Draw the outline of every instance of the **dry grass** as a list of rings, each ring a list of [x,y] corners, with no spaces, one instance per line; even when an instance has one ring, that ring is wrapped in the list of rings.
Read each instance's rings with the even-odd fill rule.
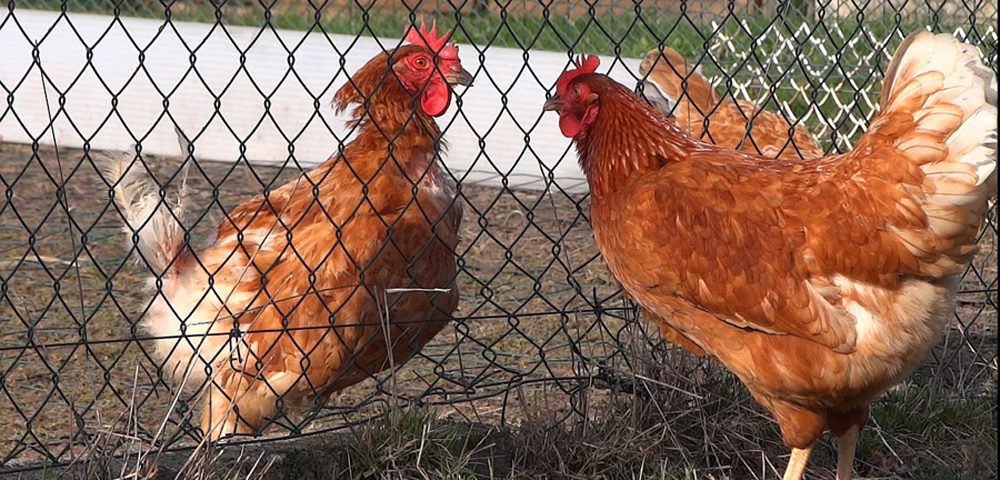
[[[559,474],[548,478],[610,478],[621,479],[650,478],[777,478],[783,470],[788,452],[781,442],[778,427],[729,373],[709,362],[697,359],[667,345],[639,344],[629,354],[634,360],[635,374],[630,376],[626,394],[598,395],[604,400],[591,406],[587,420],[557,423],[546,420],[545,411],[518,428],[518,442],[528,454],[520,466],[530,478],[554,471]],[[905,383],[873,405],[871,422],[861,437],[855,471],[862,478],[980,478],[997,478],[997,417],[995,378],[972,390],[958,391],[936,381]],[[815,478],[833,478],[835,471],[835,448],[830,438],[824,438],[815,452],[810,469]],[[928,363],[919,377],[929,379],[940,373],[941,367]],[[962,347],[956,343],[939,346],[938,353]]]
[[[786,455],[775,425],[724,369],[659,344],[643,323],[609,310],[598,320],[589,306],[596,299],[605,309],[623,304],[613,299],[617,287],[599,259],[584,215],[587,203],[576,197],[464,185],[462,302],[456,320],[388,383],[386,374],[345,391],[331,406],[313,415],[300,427],[306,432],[346,425],[366,417],[384,418],[312,448],[348,463],[342,478],[535,478],[757,478],[781,469]],[[148,299],[137,287],[143,270],[125,261],[116,213],[109,209],[106,188],[80,152],[41,150],[36,158],[27,146],[0,145],[0,170],[8,199],[0,209],[0,275],[5,280],[0,305],[0,463],[4,469],[107,452],[106,458],[122,458],[127,440],[144,442],[146,450],[195,444],[188,423],[196,406],[191,393],[182,393],[171,410],[172,394],[136,336],[135,324]],[[875,405],[871,427],[864,433],[859,453],[859,474],[882,478],[901,473],[916,478],[946,478],[955,471],[970,471],[973,478],[996,477],[997,248],[994,226],[981,242],[984,247],[965,282],[949,337],[908,382]],[[261,182],[279,184],[297,175],[295,171],[206,162],[191,170],[191,211],[205,213],[194,229],[195,244],[201,242],[227,209],[261,190]],[[152,158],[148,161],[156,177],[166,182],[179,168],[178,159]],[[811,469],[817,475],[829,475],[833,467],[833,447],[824,443]],[[396,407],[419,398],[426,406],[414,421]],[[291,464],[309,465],[305,457],[279,464],[269,475],[284,475]],[[379,463],[392,466],[387,477],[370,476]],[[67,212],[55,195],[59,183],[64,183]],[[289,429],[275,426],[272,436],[286,436]],[[91,460],[87,468],[114,473]],[[489,457],[509,460],[482,463],[484,448]],[[123,410],[127,435],[101,433],[121,431]],[[151,442],[165,417],[165,431]],[[489,425],[504,425],[502,436]]]
[[[572,480],[583,479],[650,480],[775,478],[781,474],[788,452],[780,441],[778,427],[755,403],[735,379],[720,367],[663,344],[637,340],[628,347],[635,370],[611,391],[588,387],[571,396],[582,416],[563,417],[550,403],[563,401],[556,392],[535,392],[522,396],[523,417],[515,428],[495,429],[481,425],[448,421],[426,408],[391,412],[375,422],[358,427],[352,433],[313,443],[311,447],[289,454],[274,468],[274,479],[490,479],[517,478]],[[972,479],[997,478],[997,459],[995,385],[982,385],[979,392],[956,392],[939,383],[908,383],[899,387],[873,406],[872,418],[859,443],[856,472],[861,478]],[[835,449],[828,437],[816,450],[810,471],[814,478],[833,478],[835,471]],[[939,367],[927,365],[924,378],[931,378]],[[945,344],[938,353],[961,346]]]
[[[423,408],[393,409],[371,422],[344,434],[323,437],[281,452],[281,461],[276,464],[271,479],[306,480],[342,479],[347,480],[442,479],[507,478],[511,475],[513,446],[507,433],[495,427],[441,419],[434,409]]]
[[[264,450],[259,446],[221,462],[222,453],[196,455],[197,471],[209,478],[240,478],[262,462],[271,466],[265,478],[272,480],[406,480],[585,479],[655,480],[774,478],[782,468],[786,451],[780,443],[776,426],[722,368],[661,344],[637,341],[628,347],[636,370],[611,392],[585,388],[572,397],[584,415],[565,419],[546,404],[557,396],[540,392],[524,396],[524,416],[518,427],[500,428],[442,418],[441,410],[428,407],[391,408],[380,416],[345,433],[333,433],[290,444],[275,443]],[[862,478],[996,478],[996,409],[990,393],[963,399],[939,386],[906,384],[892,393],[874,407],[871,424],[860,439],[857,471]],[[832,478],[835,458],[832,444],[823,441],[815,454],[812,474],[820,478]],[[161,478],[174,478],[182,472],[177,469],[159,472]],[[119,464],[98,456],[98,465]],[[76,477],[84,480],[118,477]]]
[[[156,480],[160,479],[211,480],[217,479],[238,480],[254,480],[266,478],[275,461],[274,457],[265,458],[265,453],[261,452],[251,455],[239,448],[228,450],[212,444],[201,444],[181,455],[172,455],[167,452],[166,445],[157,445],[137,436],[137,422],[134,416],[124,423],[120,418],[98,431],[91,439],[85,450],[67,466],[42,475],[42,479],[56,478],[71,480]]]
[[[170,479],[203,480],[225,479],[230,480],[260,480],[266,478],[275,462],[276,458],[262,451],[251,454],[240,447],[226,448],[216,444],[200,443],[180,452],[170,452],[168,443],[158,436],[148,439],[141,436],[139,419],[142,414],[135,403],[137,391],[133,390],[129,406],[116,417],[91,427],[86,445],[67,465],[17,473],[16,478],[26,480],[166,480]],[[15,478],[13,475],[1,476]]]

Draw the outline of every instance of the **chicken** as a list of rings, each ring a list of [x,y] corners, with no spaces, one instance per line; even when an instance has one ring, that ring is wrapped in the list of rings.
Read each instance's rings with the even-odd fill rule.
[[[959,280],[977,249],[974,245],[990,200],[996,194],[997,118],[997,84],[995,74],[981,63],[977,49],[950,36],[919,32],[908,37],[896,51],[883,84],[879,111],[852,153],[794,162],[770,160],[701,142],[607,76],[594,73],[600,61],[588,56],[558,78],[556,94],[546,102],[543,109],[559,111],[560,132],[573,139],[592,194],[592,224],[596,242],[613,275],[636,302],[651,312],[665,335],[697,354],[708,354],[731,370],[778,422],[785,444],[793,451],[783,478],[801,479],[814,443],[826,428],[838,438],[838,480],[850,478],[856,442],[873,400],[910,374],[941,335],[951,316]]]
[[[267,426],[313,401],[316,406],[334,393],[409,359],[446,325],[458,304],[456,250],[462,212],[455,200],[456,185],[437,160],[441,131],[433,118],[444,114],[451,101],[451,85],[469,85],[472,77],[461,65],[456,44],[447,44],[450,32],[441,35],[423,25],[405,35],[409,43],[372,58],[336,93],[333,102],[338,112],[350,108],[357,137],[324,163],[291,182],[234,207],[218,227],[213,243],[195,254],[185,243],[181,225],[129,156],[104,162],[104,175],[114,183],[115,199],[127,222],[126,234],[137,231],[136,247],[154,275],[150,288],[160,285],[141,325],[153,339],[164,375],[182,382],[208,382],[202,421],[204,432],[213,440],[229,434],[258,434]]]
[[[823,150],[812,135],[800,124],[792,125],[783,115],[765,110],[758,111],[751,102],[737,101],[718,95],[707,80],[678,53],[669,47],[665,47],[661,50],[652,50],[646,54],[640,66],[642,93],[648,102],[667,116],[673,116],[677,124],[698,138],[726,148],[738,149],[751,154],[759,154],[764,157],[788,160],[817,158],[823,156]],[[749,122],[751,127],[748,135],[747,128]]]

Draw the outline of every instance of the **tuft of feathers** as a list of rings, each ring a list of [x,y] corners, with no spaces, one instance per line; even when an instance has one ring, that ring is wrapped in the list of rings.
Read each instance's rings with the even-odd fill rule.
[[[184,199],[186,195],[187,166],[184,170],[179,199],[173,203],[159,194],[160,189],[148,175],[142,163],[142,158],[133,145],[128,151],[106,153],[94,159],[98,169],[111,188],[112,198],[124,221],[122,230],[140,257],[135,260],[140,263],[145,262],[154,274],[159,277],[169,275],[184,244],[184,230],[182,224]],[[179,142],[184,145],[182,134],[178,131]]]

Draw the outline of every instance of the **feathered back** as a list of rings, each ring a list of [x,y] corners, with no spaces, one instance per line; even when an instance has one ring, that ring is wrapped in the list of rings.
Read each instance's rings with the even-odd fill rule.
[[[782,114],[760,109],[752,103],[720,96],[698,69],[693,69],[686,59],[673,49],[666,47],[647,53],[640,67],[640,73],[643,79],[645,99],[663,114],[672,116],[679,125],[699,138],[724,147],[736,149],[769,158],[796,159],[822,157],[824,151],[812,135],[800,124],[791,123]]]
[[[691,67],[685,58],[676,51],[668,47],[664,47],[660,50],[653,50],[646,54],[640,66],[640,75],[646,77],[678,108],[695,108],[696,112],[687,112],[688,114],[707,115],[719,104],[719,99],[708,80],[697,70]]]

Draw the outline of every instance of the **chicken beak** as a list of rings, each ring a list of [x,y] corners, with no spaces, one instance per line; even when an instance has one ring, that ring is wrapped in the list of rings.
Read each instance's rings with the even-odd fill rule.
[[[546,101],[543,105],[543,111],[561,111],[565,105],[562,99],[557,96],[553,96]]]
[[[444,78],[447,83],[451,85],[456,85],[471,86],[473,79],[472,75],[459,65],[455,65],[450,68],[448,72],[444,73]]]

